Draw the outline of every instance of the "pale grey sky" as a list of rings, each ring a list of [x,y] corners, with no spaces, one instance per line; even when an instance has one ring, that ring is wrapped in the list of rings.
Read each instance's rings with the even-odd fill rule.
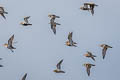
[[[120,48],[120,36],[119,38],[120,30],[120,13],[119,9],[120,5],[120,0],[93,0],[91,1],[99,5],[98,7],[95,7],[95,13],[93,17],[88,11],[83,11],[79,9],[83,4],[85,2],[90,2],[90,0],[1,0],[0,3],[5,9],[8,13],[8,15],[5,15],[7,19],[5,20],[0,15],[0,23],[1,27],[0,32],[0,57],[4,59],[0,61],[0,64],[4,65],[4,67],[0,69],[0,80],[20,80],[25,73],[29,73],[26,80],[115,80],[119,79],[120,68],[120,64],[118,61],[120,60],[119,56],[120,56],[119,52]],[[61,17],[60,19],[56,19],[56,21],[62,25],[57,26],[57,33],[55,36],[50,28],[48,14],[55,14]],[[14,33],[15,36],[14,42],[15,41],[19,42],[14,45],[17,49],[13,53],[9,50],[2,46]],[[76,48],[74,47],[69,47],[64,45],[67,38],[69,32],[73,32],[73,40],[78,43]],[[105,43],[113,47],[112,49],[108,49],[106,56],[104,60],[102,58],[101,49],[98,45]],[[62,64],[62,69],[67,72],[64,74],[57,74],[52,71],[56,68],[56,64],[62,59],[64,60]],[[87,63],[85,62],[89,62],[97,65],[91,69],[91,76],[88,78],[85,67],[81,64]],[[29,27],[23,27],[20,23],[25,16],[31,16],[30,21],[33,25]],[[92,60],[85,57],[83,55],[86,51],[90,51],[97,56],[96,58],[96,62],[92,61]]]

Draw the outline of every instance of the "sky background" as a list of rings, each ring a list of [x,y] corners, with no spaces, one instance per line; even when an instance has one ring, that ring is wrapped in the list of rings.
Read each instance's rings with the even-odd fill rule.
[[[120,1],[118,0],[62,0],[1,0],[0,5],[3,6],[8,13],[6,16],[6,20],[0,16],[0,27],[1,25],[0,34],[0,57],[4,59],[0,61],[0,62],[4,67],[0,68],[0,80],[21,80],[21,79],[25,73],[29,73],[26,80],[118,80],[120,76],[119,77],[120,69],[120,56],[119,52],[120,48],[120,35],[119,37],[120,31],[120,13],[119,9],[120,5]],[[50,27],[49,21],[48,14],[55,14],[61,17],[55,21],[62,25],[57,26],[57,32],[55,36]],[[95,13],[93,17],[90,12],[79,10],[80,6],[82,6],[84,2],[93,2],[100,6],[95,7]],[[3,46],[14,33],[15,36],[14,41],[19,43],[13,44],[17,48],[13,53],[9,50]],[[67,37],[69,32],[73,32],[73,40],[78,43],[77,46],[79,47],[69,47],[63,44],[67,41]],[[56,69],[56,65],[61,59],[65,59],[62,64],[62,69],[67,73],[63,74],[57,74],[52,71]],[[108,49],[106,56],[104,60],[102,58],[102,50],[99,45],[104,43],[109,45],[113,47],[112,49]],[[32,16],[29,20],[33,25],[31,26],[23,27],[20,23],[25,16]],[[91,68],[91,75],[89,78],[87,75],[86,70],[83,64],[88,62],[97,65]],[[97,56],[95,61],[92,60],[83,56],[87,51],[91,52]]]

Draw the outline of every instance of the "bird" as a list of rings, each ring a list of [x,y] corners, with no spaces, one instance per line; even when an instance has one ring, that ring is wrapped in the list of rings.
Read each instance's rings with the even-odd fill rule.
[[[86,70],[89,77],[90,75],[90,70],[92,66],[96,66],[94,64],[86,63],[84,64],[83,64],[86,68]]]
[[[25,73],[25,74],[22,78],[21,80],[25,80],[27,76],[27,73]]]
[[[104,60],[106,53],[106,52],[108,48],[112,48],[112,47],[106,44],[101,44],[100,47],[104,48],[102,50],[102,54]]]
[[[24,22],[19,23],[24,26],[33,25],[29,23],[28,20],[30,17],[31,16],[26,16],[28,17],[24,17]]]
[[[4,8],[5,7],[0,7],[0,14],[5,20],[6,18],[4,14],[8,14],[9,13],[5,11]]]
[[[56,14],[49,14],[48,17],[54,20],[56,19],[54,18],[59,18],[61,17],[54,15]]]
[[[66,45],[68,46],[72,46],[77,47],[76,45],[77,43],[72,40],[72,38],[73,32],[69,32],[68,37],[68,41],[66,41]]]
[[[56,25],[62,25],[53,21],[55,20],[53,19],[50,20],[51,29],[52,29],[54,34],[56,34]]]
[[[60,63],[57,63],[56,67],[58,68],[54,70],[53,71],[53,72],[58,73],[65,73],[65,71],[62,71],[61,68],[61,64],[63,61],[63,59],[58,62]]]
[[[99,6],[94,3],[90,2],[91,3],[84,3],[84,6],[89,6],[89,7],[91,11],[92,16],[94,13],[94,7],[97,6]]]
[[[95,58],[93,57],[97,57],[90,52],[88,50],[86,54],[83,55],[86,57],[93,59],[95,62]]]
[[[17,48],[13,47],[13,44],[14,34],[9,38],[8,43],[5,43],[4,46],[5,47],[9,49],[13,52],[15,52],[12,50]]]

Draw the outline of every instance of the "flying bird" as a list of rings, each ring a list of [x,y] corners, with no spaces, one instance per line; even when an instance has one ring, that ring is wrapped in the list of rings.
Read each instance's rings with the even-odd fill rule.
[[[4,8],[2,7],[0,7],[0,14],[5,20],[6,18],[4,14],[8,14],[8,12],[5,12]]]
[[[54,70],[54,72],[59,73],[65,73],[65,71],[62,71],[61,68],[61,63],[63,62],[63,58],[56,66],[58,68]]]
[[[102,51],[103,60],[105,58],[106,52],[108,48],[112,48],[112,47],[106,44],[101,44],[100,46],[103,48]]]
[[[90,76],[90,70],[92,66],[96,66],[94,64],[86,63],[83,65],[87,68],[86,69],[88,76]]]
[[[68,37],[68,41],[66,41],[66,45],[68,46],[72,46],[77,47],[76,45],[77,43],[72,40],[72,38],[73,32],[69,32]]]
[[[86,57],[93,59],[95,62],[95,58],[93,57],[97,57],[90,52],[88,50],[86,54],[83,55]]]
[[[24,76],[23,76],[21,80],[26,80],[27,74],[26,72]]]
[[[28,17],[24,17],[24,22],[19,23],[24,26],[33,25],[29,23],[28,20],[30,17],[31,16],[26,16]]]
[[[13,47],[13,43],[14,35],[13,35],[9,38],[8,43],[5,43],[4,46],[9,49],[13,52],[15,52],[12,50],[17,48]]]
[[[50,20],[51,29],[53,30],[54,34],[56,34],[56,25],[62,25],[53,21],[55,20],[53,19]]]
[[[61,18],[60,17],[53,14],[49,14],[48,17],[54,20],[57,18]]]
[[[84,6],[89,6],[89,7],[91,11],[92,16],[94,13],[94,7],[99,5],[95,5],[97,4],[90,2],[92,3],[84,3]]]

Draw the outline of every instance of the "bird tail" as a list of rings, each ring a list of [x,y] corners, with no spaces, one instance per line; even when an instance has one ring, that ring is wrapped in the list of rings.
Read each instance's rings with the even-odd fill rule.
[[[3,12],[6,14],[8,14],[8,12]]]
[[[62,24],[56,23],[56,25],[60,25]]]
[[[56,16],[56,18],[61,18],[58,16]]]

